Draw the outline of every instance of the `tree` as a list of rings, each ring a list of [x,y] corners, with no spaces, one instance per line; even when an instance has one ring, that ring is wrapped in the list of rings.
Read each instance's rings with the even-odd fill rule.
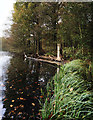
[[[92,39],[92,27],[91,27],[93,22],[92,3],[29,3],[31,2],[20,3],[16,2],[14,6],[13,19],[13,24],[11,27],[11,35],[14,41],[15,45],[16,46],[23,51],[25,51],[39,54],[44,53],[44,51],[47,53],[56,55],[56,49],[57,43],[61,44],[62,48],[62,53],[69,53],[70,57],[76,54],[76,56],[79,50],[82,56],[92,53],[92,45],[91,47]]]

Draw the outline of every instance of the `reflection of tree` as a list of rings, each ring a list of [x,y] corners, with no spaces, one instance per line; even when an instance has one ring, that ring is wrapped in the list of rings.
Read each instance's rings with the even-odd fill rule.
[[[38,119],[39,117],[39,104],[38,100],[40,95],[40,87],[41,87],[39,83],[38,78],[39,80],[41,76],[42,77],[46,76],[46,74],[48,69],[50,73],[52,73],[52,71],[50,72],[50,67],[49,69],[46,63],[44,66],[38,62],[33,61],[29,61],[25,62],[18,57],[16,59],[16,57],[11,60],[11,65],[8,70],[7,72],[8,76],[8,79],[6,81],[5,86],[6,84],[5,98],[3,100],[4,106],[6,109],[3,119],[24,120],[23,119],[27,120],[30,119]],[[47,67],[47,70],[46,69]]]

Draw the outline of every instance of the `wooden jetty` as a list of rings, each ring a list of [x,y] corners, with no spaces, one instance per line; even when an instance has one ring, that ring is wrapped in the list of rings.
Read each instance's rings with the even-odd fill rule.
[[[59,66],[65,64],[65,61],[63,60],[57,60],[57,57],[50,57],[44,56],[40,56],[36,58],[32,57],[27,57],[27,58],[38,61],[43,62],[50,63],[51,64],[55,64]]]

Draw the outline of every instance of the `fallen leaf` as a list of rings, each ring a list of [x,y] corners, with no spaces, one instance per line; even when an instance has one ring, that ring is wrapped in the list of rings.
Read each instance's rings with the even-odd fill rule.
[[[18,109],[15,108],[14,110],[16,111]]]
[[[20,94],[23,94],[23,92],[20,92]]]
[[[10,107],[13,107],[13,105],[10,105]]]
[[[12,88],[12,86],[9,87]]]
[[[13,103],[15,100],[12,100]]]
[[[5,101],[9,99],[7,99],[7,98],[3,100]]]
[[[23,117],[23,119],[26,119],[26,117]]]
[[[19,91],[22,91],[22,89],[19,89]]]
[[[20,100],[24,100],[25,99],[20,97]]]
[[[22,112],[19,112],[18,115],[22,114]]]
[[[32,103],[33,106],[35,106],[35,103]]]
[[[10,111],[13,113],[14,113],[14,111]]]
[[[20,107],[23,108],[24,108],[24,105],[21,104]]]
[[[12,112],[9,112],[9,116],[11,113]]]
[[[20,96],[20,100],[27,100],[25,98],[21,98]]]
[[[40,96],[40,98],[43,98],[43,96]]]
[[[37,114],[40,115],[40,113]]]
[[[35,97],[34,95],[34,99],[37,99],[36,95]]]

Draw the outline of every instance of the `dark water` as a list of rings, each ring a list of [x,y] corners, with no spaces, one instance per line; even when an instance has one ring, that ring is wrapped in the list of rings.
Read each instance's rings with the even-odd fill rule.
[[[3,109],[3,104],[2,100],[4,97],[5,85],[4,84],[7,77],[6,73],[8,66],[10,62],[11,57],[8,52],[6,52],[0,51],[0,120],[1,120],[3,115],[5,111],[4,107]]]
[[[2,120],[39,120],[40,118],[40,114],[39,112],[40,106],[39,102],[40,98],[43,99],[43,96],[41,96],[41,88],[45,89],[45,87],[48,81],[51,77],[55,75],[56,71],[56,66],[55,66],[51,64],[40,62],[33,60],[29,60],[29,59],[25,61],[19,56],[15,56],[11,59],[11,63],[9,66],[7,70],[7,79],[6,79],[4,84],[5,86],[3,101],[3,106],[5,109],[4,116],[3,114]]]

